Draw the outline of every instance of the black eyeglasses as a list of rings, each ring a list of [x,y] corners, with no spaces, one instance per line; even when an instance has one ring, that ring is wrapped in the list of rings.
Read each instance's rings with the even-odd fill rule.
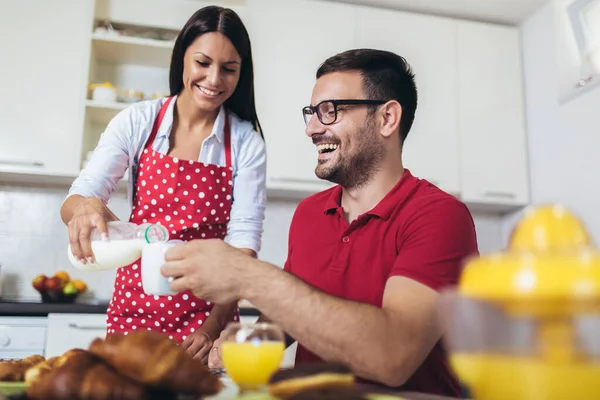
[[[302,111],[305,124],[308,124],[313,114],[316,113],[320,122],[324,125],[328,125],[332,124],[337,120],[338,106],[343,105],[380,105],[385,103],[388,101],[380,100],[326,100],[321,102],[315,106],[305,106]]]

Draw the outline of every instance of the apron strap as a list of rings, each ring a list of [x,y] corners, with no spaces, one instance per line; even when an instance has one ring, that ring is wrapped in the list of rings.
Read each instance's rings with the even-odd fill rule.
[[[154,122],[152,130],[144,148],[145,149],[150,148],[153,143],[159,129],[162,123],[164,117],[171,101],[172,101],[173,97],[169,97],[163,104],[161,107],[158,115]]]
[[[171,101],[172,101],[173,97],[169,97],[162,105],[158,115],[154,122],[152,130],[144,148],[145,149],[149,148],[152,144],[162,123],[164,117]],[[230,168],[232,166],[231,147],[231,138],[229,118],[227,110],[225,110],[224,142],[225,149],[225,153],[226,167]]]
[[[225,118],[224,135],[225,157],[226,163],[226,167],[230,168],[232,167],[231,148],[231,141],[230,126],[228,113],[226,109],[225,110]]]

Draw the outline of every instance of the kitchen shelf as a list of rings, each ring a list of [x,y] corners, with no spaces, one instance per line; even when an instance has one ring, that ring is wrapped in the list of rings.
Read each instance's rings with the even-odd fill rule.
[[[98,124],[106,125],[111,120],[122,110],[126,108],[131,105],[131,103],[117,102],[101,102],[93,100],[86,100],[86,105],[87,113],[89,117],[91,122]]]
[[[174,44],[174,41],[168,41],[152,39],[123,36],[108,36],[92,33],[93,50],[98,61],[109,64],[144,65],[142,66],[168,68],[171,60],[171,55]]]

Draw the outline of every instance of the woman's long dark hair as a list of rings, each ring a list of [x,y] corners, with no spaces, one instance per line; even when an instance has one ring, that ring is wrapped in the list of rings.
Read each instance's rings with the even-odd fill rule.
[[[175,42],[171,60],[169,79],[171,96],[180,94],[184,87],[182,79],[185,53],[188,47],[202,34],[213,32],[219,32],[228,38],[242,58],[239,81],[233,93],[224,103],[225,107],[242,119],[251,122],[255,130],[259,132],[264,139],[263,133],[258,119],[255,105],[254,80],[251,46],[249,35],[243,23],[237,14],[231,9],[215,6],[207,6],[199,10],[189,19],[180,32]]]

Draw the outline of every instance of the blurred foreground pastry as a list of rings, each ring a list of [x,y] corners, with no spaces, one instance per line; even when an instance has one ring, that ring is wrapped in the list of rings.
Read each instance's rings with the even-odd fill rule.
[[[114,369],[90,352],[82,351],[74,354],[67,358],[61,366],[41,375],[26,390],[27,398],[33,400],[60,400],[64,399],[77,400],[101,400],[120,399],[125,400],[150,399],[149,390],[139,383],[117,373]]]
[[[184,394],[190,394],[200,396],[214,395],[220,391],[223,387],[219,379],[201,361],[192,359],[180,346],[160,333],[142,330],[123,335],[113,335],[104,340],[96,339],[90,346],[90,351],[105,361],[121,374],[145,385]]]
[[[45,361],[44,357],[40,355],[33,355],[21,360],[14,360],[4,361],[0,362],[0,381],[9,382],[19,382],[24,380],[25,373],[29,368],[33,367],[41,362]]]
[[[327,387],[329,388],[311,389],[305,390],[298,392],[287,398],[284,400],[368,400],[368,397],[357,390],[352,388],[342,387]]]
[[[292,369],[283,369],[273,374],[269,381],[269,391],[272,396],[283,398],[288,398],[301,392],[309,390],[318,390],[338,388],[342,389],[344,388],[351,389],[354,385],[354,377],[350,369],[342,364],[326,363],[320,364],[309,364],[296,367]],[[311,393],[316,396],[316,391]],[[328,393],[326,390],[322,395]],[[343,399],[339,396],[338,399]]]
[[[53,357],[38,363],[26,371],[24,377],[24,381],[31,384],[43,376],[51,371],[55,368],[58,368],[65,364],[66,361],[74,355],[86,351],[78,348],[74,348],[67,351],[61,356]]]

